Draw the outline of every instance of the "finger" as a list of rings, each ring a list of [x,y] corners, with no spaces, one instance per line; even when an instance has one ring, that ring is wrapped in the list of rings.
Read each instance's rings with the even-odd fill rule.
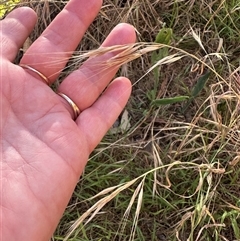
[[[21,64],[29,65],[34,68],[40,72],[48,78],[50,82],[54,82],[57,77],[66,64],[73,51],[76,48],[85,32],[91,23],[94,19],[101,7],[102,0],[71,0],[36,41],[32,45],[25,54],[22,59]]]
[[[89,108],[83,111],[80,115],[76,121],[82,133],[85,133],[82,135],[86,137],[89,148],[90,153],[100,141],[113,124],[123,109],[126,104],[131,92],[131,83],[127,78],[120,77],[112,82],[108,87],[101,97]]]
[[[2,57],[7,59],[11,61],[13,61],[16,56],[19,49],[24,43],[27,38],[33,29],[34,26],[36,22],[37,17],[35,12],[31,9],[27,7],[22,7],[14,10],[6,16],[6,18],[0,21],[0,52]]]
[[[113,53],[109,53],[107,54],[93,58],[85,62],[79,69],[75,71],[71,74],[63,81],[59,87],[58,91],[63,93],[70,97],[79,108],[81,110],[85,109],[92,105],[109,83],[112,79],[116,73],[118,68],[114,67],[106,68],[103,63],[113,56]],[[135,29],[130,25],[126,24],[120,24],[115,27],[105,41],[102,46],[109,46],[125,44],[131,43],[135,42],[136,37],[135,33]],[[69,104],[65,103],[70,112],[71,110]]]

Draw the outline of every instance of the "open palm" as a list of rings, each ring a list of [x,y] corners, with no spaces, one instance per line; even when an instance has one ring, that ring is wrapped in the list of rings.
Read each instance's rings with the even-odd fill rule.
[[[87,60],[80,68],[69,75],[60,85],[58,90],[68,96],[74,101],[81,111],[77,119],[73,121],[73,112],[70,106],[62,97],[58,95],[34,72],[23,68],[12,63],[18,51],[31,31],[36,21],[36,14],[30,8],[19,8],[10,13],[0,24],[0,109],[0,130],[1,140],[0,153],[1,169],[0,232],[2,240],[48,240],[52,234],[69,200],[90,153],[110,127],[126,103],[131,91],[131,84],[127,78],[119,78],[115,80],[108,86],[116,72],[117,68],[107,69],[96,64],[111,57],[111,54],[107,54]],[[76,47],[87,28],[98,12],[101,6],[101,0],[71,0],[60,14],[56,17],[52,23],[32,45],[22,58],[21,64],[26,64],[36,69],[46,76],[52,84],[55,81],[59,73],[64,67],[71,53]],[[110,34],[104,42],[103,46],[131,43],[135,41],[134,28],[126,24],[119,24]],[[56,52],[63,60],[54,65],[48,65]],[[103,92],[107,85],[107,89]]]

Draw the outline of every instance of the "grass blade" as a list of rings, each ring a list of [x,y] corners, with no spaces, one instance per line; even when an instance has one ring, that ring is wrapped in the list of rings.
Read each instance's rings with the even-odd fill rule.
[[[184,101],[190,98],[188,97],[190,96],[175,96],[177,97],[167,98],[157,99],[152,101],[152,105],[158,107],[162,105],[164,105],[176,103]]]

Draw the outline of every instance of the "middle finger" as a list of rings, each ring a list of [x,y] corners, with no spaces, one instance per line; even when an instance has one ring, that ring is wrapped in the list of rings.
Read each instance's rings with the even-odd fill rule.
[[[104,64],[109,59],[115,54],[110,52],[103,55],[97,57],[93,57],[88,60],[77,70],[71,73],[59,86],[58,91],[63,93],[69,97],[79,108],[82,111],[92,105],[103,91],[112,79],[116,73],[119,67],[113,66],[114,67],[109,67]],[[136,36],[134,27],[128,24],[123,23],[116,26],[111,32],[102,45],[104,47],[118,45],[130,44],[135,42]],[[64,102],[67,108],[72,112],[70,107],[68,103]]]
[[[61,71],[65,66],[68,60],[72,53],[76,48],[78,44],[88,27],[94,19],[100,9],[102,4],[102,0],[70,0],[68,4],[65,7],[41,35],[32,45],[27,51],[24,55],[22,59],[20,64],[28,65],[42,73],[42,74],[48,78],[50,83],[53,83]]]

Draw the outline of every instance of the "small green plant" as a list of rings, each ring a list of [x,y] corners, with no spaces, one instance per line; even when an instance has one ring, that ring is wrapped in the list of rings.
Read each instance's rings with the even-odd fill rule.
[[[156,36],[155,43],[161,44],[163,45],[160,49],[153,52],[151,58],[151,63],[153,66],[155,65],[161,60],[165,58],[169,55],[169,48],[166,46],[171,44],[172,39],[173,35],[173,31],[172,28],[167,28],[163,27]],[[154,86],[152,90],[151,90],[147,93],[147,97],[151,100],[151,105],[157,107],[161,106],[162,105],[166,105],[181,102],[186,100],[189,99],[189,96],[177,96],[168,98],[156,99],[157,97],[157,90],[159,86],[160,73],[159,68],[157,65],[153,70],[154,80]]]
[[[164,46],[161,48],[153,52],[151,58],[151,64],[153,65],[157,64],[158,61],[168,56],[169,51],[167,46],[165,45],[169,45],[171,42],[173,34],[173,32],[171,28],[167,28],[163,27],[156,36],[155,43],[161,44]],[[159,86],[159,70],[158,66],[153,69],[154,81],[154,85],[153,89],[148,92],[147,95],[150,100],[155,100],[157,94],[157,90]]]

